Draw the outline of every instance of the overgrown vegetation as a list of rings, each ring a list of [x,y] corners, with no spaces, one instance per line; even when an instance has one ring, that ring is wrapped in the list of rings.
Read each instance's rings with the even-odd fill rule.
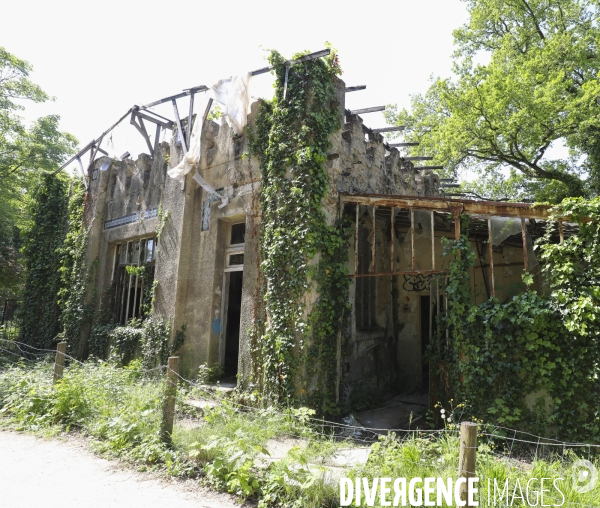
[[[85,303],[85,298],[89,280],[86,256],[89,232],[84,225],[83,216],[85,195],[86,191],[82,183],[78,180],[73,179],[68,206],[67,232],[61,250],[61,264],[60,268],[61,286],[57,295],[59,306],[61,310],[60,319],[61,332],[60,339],[66,341],[70,354],[80,356],[81,325],[92,317],[93,306]]]
[[[335,411],[335,347],[337,334],[341,332],[348,303],[347,290],[349,283],[345,273],[346,252],[344,231],[340,224],[328,218],[321,202],[329,189],[328,173],[325,166],[330,134],[340,128],[339,105],[335,97],[335,76],[341,72],[335,51],[329,57],[291,65],[278,53],[273,50],[269,59],[277,77],[274,100],[261,104],[250,152],[260,160],[261,180],[260,200],[262,213],[259,237],[261,266],[265,281],[262,297],[265,305],[266,323],[257,323],[254,331],[256,336],[254,352],[257,380],[268,400],[289,404],[294,400],[306,398],[309,385],[317,379],[319,396],[314,397],[314,404],[326,412]],[[319,296],[315,303],[307,301],[312,288],[318,288]],[[293,389],[298,383],[303,387],[299,390]]]
[[[589,441],[600,438],[598,414],[599,400],[598,366],[600,329],[600,279],[598,271],[600,256],[598,221],[600,217],[600,199],[588,200],[568,199],[552,210],[555,219],[568,216],[579,224],[580,232],[559,244],[550,242],[551,229],[539,243],[545,279],[550,287],[550,295],[540,294],[532,289],[503,304],[494,298],[478,306],[473,306],[468,269],[473,265],[474,253],[465,234],[459,241],[445,241],[445,254],[451,257],[449,281],[446,291],[448,302],[447,325],[450,331],[450,341],[441,333],[432,352],[449,370],[453,396],[459,400],[467,400],[474,414],[484,420],[515,428],[527,429],[538,434],[564,439]],[[529,284],[533,278],[526,273],[524,280]]]
[[[88,362],[84,365],[72,364],[66,370],[62,380],[52,385],[52,362],[40,362],[33,365],[15,364],[0,371],[0,425],[18,430],[51,433],[79,431],[89,437],[95,450],[112,457],[125,459],[140,470],[155,470],[174,477],[195,477],[206,484],[258,502],[258,507],[339,507],[339,482],[326,465],[336,452],[356,446],[352,439],[323,434],[319,421],[312,419],[313,411],[303,408],[291,410],[245,408],[226,400],[217,401],[217,407],[204,409],[201,417],[183,421],[191,410],[182,405],[182,400],[191,396],[206,398],[206,393],[186,384],[179,388],[178,413],[171,446],[166,446],[160,436],[161,403],[165,388],[162,378],[145,374],[139,361],[133,361],[127,369],[105,362]],[[442,435],[411,434],[407,436],[387,435],[372,445],[367,464],[348,467],[342,474],[348,478],[417,477],[455,478],[459,452],[459,439],[452,424]],[[521,460],[510,460],[490,438],[482,438],[477,453],[477,474],[480,479],[480,506],[487,507],[487,479],[510,482],[511,488],[518,479],[523,489],[530,478],[564,478],[561,488],[567,504],[592,505],[600,492],[599,486],[584,495],[573,491],[571,466],[577,457],[574,453],[541,456],[520,454]],[[269,458],[268,450],[274,440],[291,440],[294,445],[282,459]],[[561,497],[555,492],[545,494],[546,504],[561,504]],[[381,506],[378,495],[374,506]]]
[[[68,183],[67,178],[46,173],[41,178],[41,185],[35,190],[32,212],[33,224],[26,234],[23,249],[27,273],[20,312],[20,341],[42,348],[51,348],[54,339],[60,330],[59,325],[60,309],[58,303],[58,294],[61,287],[61,252],[66,230],[68,200]]]
[[[59,131],[59,116],[51,115],[39,118],[29,126],[25,125],[20,113],[28,102],[42,103],[51,99],[39,86],[30,81],[31,65],[0,47],[0,251],[0,298],[19,298],[23,292],[24,279],[23,260],[20,254],[23,233],[31,228],[33,219],[29,212],[34,191],[41,185],[45,185],[41,177],[45,172],[54,171],[66,156],[74,152],[77,142],[70,134]]]
[[[390,122],[407,126],[404,140],[421,143],[410,155],[430,155],[449,175],[458,176],[460,171],[476,172],[481,176],[463,184],[463,189],[491,198],[559,202],[567,196],[596,196],[600,191],[599,105],[597,76],[600,65],[598,46],[600,30],[598,22],[599,6],[595,0],[464,0],[469,14],[468,22],[454,31],[453,76],[435,79],[426,93],[413,95],[410,111],[388,108],[386,114]],[[550,150],[563,145],[563,150]]]

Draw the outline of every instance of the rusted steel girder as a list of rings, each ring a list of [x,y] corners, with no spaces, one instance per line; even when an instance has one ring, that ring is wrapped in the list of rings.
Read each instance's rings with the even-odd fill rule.
[[[343,203],[353,203],[367,206],[390,207],[409,209],[420,209],[452,213],[457,206],[462,206],[462,213],[498,216],[532,218],[547,221],[550,217],[549,210],[550,206],[540,205],[535,206],[525,203],[511,203],[488,201],[465,200],[445,198],[414,196],[367,194],[351,194],[341,193],[341,199]]]

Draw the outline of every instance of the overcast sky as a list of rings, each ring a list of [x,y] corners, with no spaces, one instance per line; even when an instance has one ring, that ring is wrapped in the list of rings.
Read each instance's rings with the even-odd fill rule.
[[[426,91],[431,75],[449,76],[453,48],[452,31],[467,20],[465,4],[459,0],[401,0],[377,2],[306,1],[296,2],[257,0],[218,2],[108,0],[101,2],[43,1],[35,0],[30,2],[5,2],[1,24],[0,43],[11,53],[30,62],[35,69],[30,78],[57,99],[51,103],[28,107],[26,119],[52,113],[61,115],[61,128],[75,135],[82,146],[98,136],[134,104],[143,104],[200,84],[212,85],[217,79],[265,66],[265,49],[275,48],[288,58],[296,51],[323,49],[326,40],[338,49],[343,72],[342,79],[349,85],[367,85],[367,90],[346,94],[347,108],[360,108],[394,103],[408,107],[410,94]],[[255,78],[251,93],[258,96],[271,95],[271,76],[267,74]],[[132,126],[120,130],[121,142],[142,149],[145,145]],[[363,115],[366,124],[372,127],[384,126],[381,114]],[[187,102],[180,105],[187,112]]]

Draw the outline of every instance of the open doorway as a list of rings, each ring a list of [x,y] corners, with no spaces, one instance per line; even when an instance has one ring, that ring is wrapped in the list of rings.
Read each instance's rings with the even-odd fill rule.
[[[221,335],[220,364],[223,369],[223,381],[235,385],[237,381],[240,338],[240,325],[242,301],[245,236],[245,223],[228,224],[225,268],[224,269],[224,294],[222,312],[224,319]]]
[[[421,345],[421,390],[424,392],[428,392],[429,388],[429,374],[430,368],[429,363],[428,352],[432,328],[434,326],[435,316],[434,317],[435,309],[431,304],[431,299],[429,295],[420,295],[420,315]]]
[[[225,337],[224,372],[226,378],[231,378],[235,381],[238,370],[239,348],[240,324],[242,294],[243,278],[243,271],[234,271],[227,274],[228,283],[227,294],[227,311]]]

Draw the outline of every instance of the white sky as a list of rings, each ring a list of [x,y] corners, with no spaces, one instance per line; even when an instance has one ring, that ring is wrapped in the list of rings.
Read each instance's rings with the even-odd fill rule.
[[[409,95],[426,91],[431,75],[450,75],[453,30],[468,20],[465,5],[459,0],[401,0],[377,2],[317,1],[289,2],[268,0],[212,2],[182,0],[169,2],[118,0],[98,2],[48,1],[35,0],[28,2],[5,2],[2,8],[0,43],[11,53],[30,62],[34,68],[31,79],[56,98],[55,102],[27,107],[26,119],[46,114],[60,114],[61,128],[75,135],[83,146],[98,136],[134,104],[144,104],[200,84],[212,85],[217,79],[266,66],[264,48],[275,48],[288,58],[296,51],[323,49],[326,40],[338,49],[346,85],[367,85],[367,90],[346,94],[346,106],[352,109],[396,103],[401,107],[409,106]],[[132,126],[119,133],[123,141],[144,151],[145,143]],[[271,94],[269,73],[254,78],[253,95]],[[377,128],[386,125],[381,114],[363,115],[366,125]],[[180,101],[181,116],[187,115],[187,102]],[[135,158],[139,151],[127,148]]]

